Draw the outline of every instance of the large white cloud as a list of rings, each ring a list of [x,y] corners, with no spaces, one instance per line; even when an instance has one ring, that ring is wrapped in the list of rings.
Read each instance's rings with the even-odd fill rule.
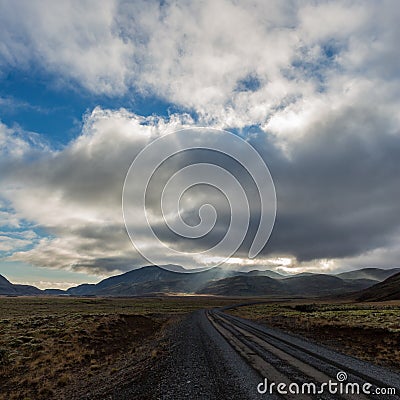
[[[27,1],[15,2],[1,1],[1,20],[0,29],[2,40],[0,50],[3,60],[2,65],[8,64],[12,67],[30,66],[32,62],[39,62],[44,69],[52,73],[61,74],[61,80],[73,79],[81,83],[86,88],[95,92],[108,93],[120,93],[126,90],[126,81],[130,67],[129,60],[134,51],[133,43],[127,44],[118,33],[118,28],[115,24],[115,15],[117,11],[117,4],[112,1],[106,1],[99,7],[97,3],[90,1],[55,2],[51,1]]]
[[[34,63],[39,64],[43,70],[52,73],[59,84],[77,83],[91,92],[112,95],[129,94],[133,91],[159,96],[182,107],[194,109],[205,122],[216,121],[225,126],[240,126],[266,123],[276,110],[321,94],[321,88],[327,92],[327,102],[331,90],[335,91],[338,76],[346,76],[347,83],[358,84],[355,77],[362,76],[379,84],[381,79],[398,79],[399,63],[397,44],[400,36],[397,21],[400,12],[396,2],[352,1],[321,2],[261,1],[210,1],[196,2],[142,2],[106,1],[100,6],[93,1],[76,2],[30,1],[2,2],[0,18],[0,64],[3,70],[24,66],[28,68]]]
[[[18,227],[24,224],[20,221],[29,221],[45,230],[48,236],[39,241],[33,249],[15,253],[12,259],[26,261],[40,266],[82,269],[91,268],[91,271],[124,268],[145,262],[143,258],[135,252],[125,231],[121,208],[121,196],[124,179],[130,164],[138,153],[147,144],[160,135],[191,124],[191,118],[185,115],[172,116],[166,120],[154,117],[141,117],[122,109],[118,111],[112,111],[96,108],[86,119],[82,134],[63,149],[55,151],[45,147],[40,150],[22,137],[16,137],[12,129],[5,130],[0,164],[2,171],[0,178],[1,194],[9,203],[13,211],[3,212],[4,225]],[[2,247],[9,249],[12,238],[4,238]],[[15,241],[15,249],[21,248],[22,242]],[[9,152],[9,148],[19,148],[18,152]]]

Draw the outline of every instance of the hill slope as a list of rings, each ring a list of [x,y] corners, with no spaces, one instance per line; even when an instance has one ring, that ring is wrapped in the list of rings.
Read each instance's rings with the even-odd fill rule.
[[[272,295],[281,296],[290,295],[290,294],[284,284],[282,284],[280,280],[275,279],[265,276],[247,276],[237,276],[221,279],[210,283],[198,292],[202,294],[207,294],[227,296],[268,296]]]
[[[342,273],[335,275],[338,277],[344,279],[367,279],[374,280],[380,282],[400,272],[400,268],[387,269],[373,268],[363,268],[365,269],[356,270]]]
[[[281,279],[285,278],[285,276],[274,271],[268,270],[252,270],[246,273],[249,276],[266,276],[275,279]]]
[[[7,295],[16,294],[16,290],[14,287],[14,285],[9,282],[6,278],[1,275],[0,276],[0,294]]]
[[[218,267],[199,272],[195,272],[191,273],[170,271],[158,266],[151,265],[130,271],[126,273],[105,279],[95,285],[84,284],[67,290],[67,293],[73,295],[96,295],[119,296],[134,296],[152,293],[162,292],[169,293],[196,293],[212,281],[231,276],[245,274],[237,271],[228,271]]]
[[[360,280],[351,281],[328,275],[317,274],[298,276],[282,279],[275,279],[264,276],[238,276],[227,278],[211,283],[201,290],[200,293],[207,294],[230,296],[261,296],[265,295],[282,296],[297,296],[306,297],[330,295],[348,293],[358,291],[374,284],[374,281]]]
[[[400,273],[390,277],[384,281],[377,284],[361,292],[357,299],[361,301],[381,301],[396,300],[400,300]]]
[[[352,280],[342,279],[335,276],[320,274],[297,276],[284,279],[283,282],[290,287],[292,293],[304,296],[313,296],[332,295],[344,293],[349,293],[363,289],[371,286],[376,282],[371,280]]]

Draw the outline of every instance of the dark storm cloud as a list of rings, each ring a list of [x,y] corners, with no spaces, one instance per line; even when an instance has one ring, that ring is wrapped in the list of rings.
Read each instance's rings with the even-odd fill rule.
[[[350,257],[387,245],[393,238],[400,226],[400,165],[398,161],[400,153],[400,133],[391,131],[392,122],[385,113],[366,107],[344,107],[323,121],[310,126],[306,136],[295,144],[288,155],[279,148],[273,138],[260,132],[250,141],[263,156],[271,171],[276,186],[278,206],[276,223],[269,242],[263,251],[264,255],[285,255],[296,258],[300,261]],[[206,202],[214,203],[218,211],[218,223],[208,236],[195,240],[181,238],[173,233],[163,224],[153,227],[160,238],[181,250],[203,250],[215,245],[226,232],[229,221],[229,208],[215,193],[200,190],[192,204],[194,219],[190,223],[196,223],[197,210]],[[237,255],[246,257],[259,222],[259,202],[253,187],[248,180],[244,185],[252,205],[252,216],[249,232]],[[222,164],[231,172],[234,162],[224,159]],[[243,171],[237,168],[236,173],[241,182],[245,182]],[[194,162],[200,162],[200,157],[188,158]],[[163,171],[168,176],[171,171],[167,168]],[[205,159],[210,162],[209,156]]]
[[[400,137],[391,118],[384,109],[364,106],[345,106],[308,125],[306,133],[284,147],[275,135],[257,130],[250,135],[250,142],[259,152],[269,167],[275,183],[278,205],[276,224],[269,242],[260,257],[293,257],[300,261],[352,257],[389,244],[399,229],[400,202],[400,165],[398,161],[400,153]],[[109,151],[109,144],[115,139],[108,129],[100,130],[98,121],[93,123],[99,133],[83,137],[63,151],[50,156],[44,154],[35,161],[17,160],[7,181],[19,182],[22,189],[14,192],[14,204],[30,219],[39,221],[56,239],[44,239],[31,251],[16,253],[15,258],[46,266],[61,267],[66,264],[72,269],[103,271],[124,270],[146,262],[134,249],[124,228],[120,206],[122,183],[133,156],[150,140],[150,136],[136,133],[135,137],[120,135],[118,146]],[[251,216],[249,231],[236,255],[246,258],[259,221],[259,199],[253,181],[240,165],[228,157],[202,151],[188,151],[162,165],[149,187],[147,211],[160,216],[160,196],[165,183],[181,167],[203,161],[220,165],[235,175],[245,189],[250,202]],[[189,224],[198,224],[198,209],[205,203],[213,204],[218,212],[217,224],[209,234],[199,239],[186,239],[175,234],[162,222],[153,223],[153,230],[161,240],[178,250],[189,252],[203,251],[217,244],[227,231],[231,216],[227,199],[216,189],[201,186],[189,189],[184,217]],[[119,124],[122,117],[127,123],[133,116],[113,115]],[[138,229],[139,235],[146,231]],[[179,263],[179,256],[174,261]]]
[[[391,122],[384,113],[380,113],[372,108],[359,108],[351,107],[339,111],[326,120],[311,127],[306,137],[298,141],[290,153],[289,159],[276,149],[271,150],[271,143],[262,139],[257,141],[256,146],[262,151],[274,178],[277,192],[278,204],[277,219],[273,233],[265,252],[292,254],[300,260],[308,260],[322,258],[338,258],[355,255],[387,244],[399,228],[400,220],[400,165],[398,161],[400,153],[400,132],[391,132]]]

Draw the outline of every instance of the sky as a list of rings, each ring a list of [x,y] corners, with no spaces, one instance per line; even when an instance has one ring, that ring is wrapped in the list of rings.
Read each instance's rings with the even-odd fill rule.
[[[183,1],[70,1],[0,1],[0,273],[13,282],[61,288],[98,280],[148,263],[129,240],[120,206],[125,176],[134,158],[149,144],[171,132],[194,127],[207,127],[231,132],[255,148],[268,167],[275,186],[277,211],[274,228],[267,244],[254,259],[248,257],[259,215],[252,185],[245,172],[234,172],[250,195],[250,223],[246,238],[226,264],[232,267],[270,268],[285,273],[304,271],[331,273],[366,267],[397,268],[400,257],[400,63],[400,4],[396,1],[229,1],[225,0]],[[186,218],[196,225],[200,206],[212,200],[220,218],[211,234],[196,240],[178,237],[156,218],[153,229],[166,244],[186,252],[177,258],[162,252],[143,231],[140,240],[144,247],[150,248],[160,262],[209,267],[211,260],[200,253],[220,240],[229,225],[229,203],[215,191],[201,186],[185,199]],[[149,214],[156,215],[159,211],[159,184],[177,171],[177,167],[200,161],[202,153],[191,152],[164,165],[147,203]],[[233,171],[240,169],[232,160],[207,154],[206,159]]]

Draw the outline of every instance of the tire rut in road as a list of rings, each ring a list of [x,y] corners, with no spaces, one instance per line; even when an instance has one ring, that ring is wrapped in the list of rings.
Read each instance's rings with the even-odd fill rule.
[[[286,384],[290,382],[296,382],[300,385],[305,382],[321,383],[336,379],[336,374],[339,370],[351,372],[349,381],[362,385],[366,382],[372,383],[379,387],[390,387],[387,381],[381,381],[374,376],[366,375],[362,372],[355,370],[348,364],[342,364],[319,353],[317,345],[313,351],[290,342],[288,334],[283,338],[279,338],[279,331],[269,335],[262,329],[257,328],[254,323],[248,323],[244,320],[217,311],[209,311],[208,317],[213,325],[249,363],[256,370],[263,376],[268,378],[269,382],[282,382]],[[318,398],[323,399],[353,399],[354,395],[333,395],[325,393]],[[355,397],[361,400],[380,397],[368,396],[360,394]],[[394,373],[386,372],[391,375],[392,382],[397,379]],[[286,399],[294,398],[288,394],[281,396]],[[398,396],[386,396],[387,399],[396,399]],[[371,365],[372,370],[378,368]],[[303,395],[303,399],[311,398]],[[382,370],[381,375],[387,371]]]

